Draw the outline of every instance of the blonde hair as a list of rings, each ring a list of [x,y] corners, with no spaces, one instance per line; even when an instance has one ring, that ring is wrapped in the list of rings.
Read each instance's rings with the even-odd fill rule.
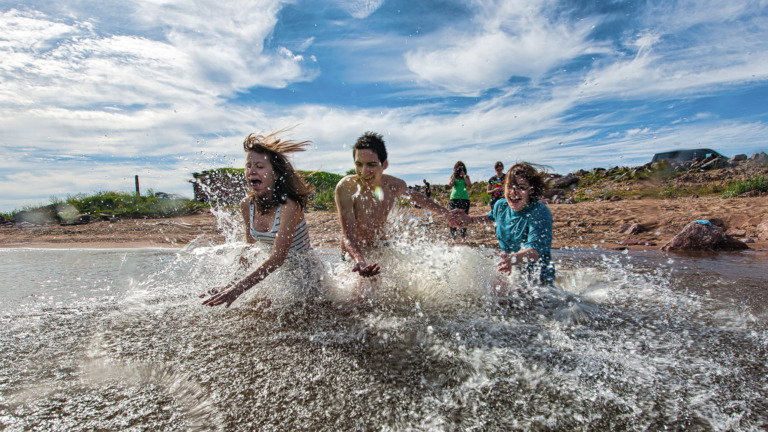
[[[269,159],[275,174],[275,185],[272,195],[272,203],[285,203],[288,198],[296,201],[303,210],[308,205],[308,198],[312,191],[312,187],[305,183],[303,177],[297,173],[287,158],[285,154],[305,151],[311,141],[296,141],[279,139],[279,135],[293,128],[289,127],[263,135],[259,133],[252,133],[247,136],[243,143],[244,150],[246,153],[251,151],[267,155]],[[266,211],[261,200],[255,199],[255,193],[251,191],[247,196],[261,214]]]

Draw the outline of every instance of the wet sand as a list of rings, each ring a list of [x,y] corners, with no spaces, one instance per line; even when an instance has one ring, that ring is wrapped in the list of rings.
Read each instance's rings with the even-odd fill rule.
[[[554,217],[553,248],[583,248],[647,250],[658,250],[688,223],[698,219],[721,219],[727,228],[734,228],[744,231],[746,237],[736,237],[743,240],[750,237],[756,240],[748,246],[754,250],[768,250],[768,239],[757,239],[757,225],[768,220],[768,196],[749,198],[725,199],[717,197],[607,201],[549,205]],[[139,247],[182,248],[198,237],[215,244],[222,244],[225,239],[215,217],[208,213],[174,218],[156,219],[123,219],[116,222],[99,221],[84,225],[59,226],[55,225],[22,228],[5,226],[0,227],[0,247],[69,248],[132,248]],[[337,248],[340,229],[336,213],[330,212],[308,212],[306,216],[311,230],[313,248]],[[435,217],[433,222],[428,222],[421,209],[402,209],[403,214],[419,217],[423,220],[422,227],[429,237],[448,240],[448,225],[441,217]],[[493,230],[477,225],[469,227],[466,244],[470,246],[484,245],[494,248],[497,244]],[[635,235],[619,234],[619,227],[625,223],[639,223],[648,231]],[[471,206],[470,214],[477,215],[488,213],[488,206]],[[619,244],[628,239],[644,244],[626,246]]]

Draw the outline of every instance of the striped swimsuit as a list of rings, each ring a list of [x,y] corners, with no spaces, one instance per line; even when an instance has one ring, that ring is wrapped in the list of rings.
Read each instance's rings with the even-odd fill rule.
[[[251,202],[250,207],[251,216],[250,227],[250,235],[256,240],[270,245],[274,245],[275,240],[280,224],[280,215],[282,204],[278,206],[273,224],[271,230],[266,232],[261,232],[257,231],[253,228],[254,224],[255,207]],[[297,224],[292,243],[289,252],[291,254],[308,250],[310,248],[309,231],[305,219],[303,219]]]

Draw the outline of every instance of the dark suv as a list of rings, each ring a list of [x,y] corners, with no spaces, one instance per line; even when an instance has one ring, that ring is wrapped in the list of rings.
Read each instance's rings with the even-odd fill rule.
[[[658,153],[653,156],[652,162],[660,162],[665,159],[669,162],[683,162],[690,161],[694,159],[706,159],[712,156],[726,158],[722,154],[710,149],[692,149],[688,150],[677,150],[668,152]]]

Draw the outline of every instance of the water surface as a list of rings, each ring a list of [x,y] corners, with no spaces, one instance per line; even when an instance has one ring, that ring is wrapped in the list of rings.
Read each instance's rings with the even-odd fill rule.
[[[234,264],[242,246],[193,245],[183,250],[0,250],[0,343],[0,425],[6,430],[543,430],[763,430],[768,428],[768,382],[764,256],[755,253],[694,257],[671,255],[568,250],[555,252],[559,289],[530,286],[513,277],[506,292],[500,294],[493,251],[433,244],[400,244],[380,256],[385,272],[376,286],[365,286],[367,301],[352,303],[357,282],[335,251],[315,251],[321,272],[281,271],[237,301],[230,309],[201,307],[198,295],[243,273]],[[257,297],[273,299],[268,308]]]

